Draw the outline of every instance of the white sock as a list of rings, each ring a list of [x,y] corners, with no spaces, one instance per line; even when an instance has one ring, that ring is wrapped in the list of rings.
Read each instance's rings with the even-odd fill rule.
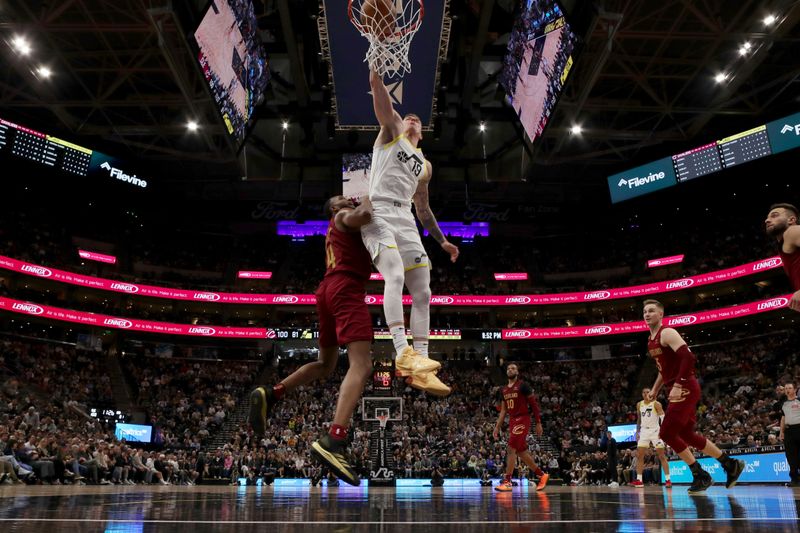
[[[396,248],[387,248],[382,250],[375,260],[375,264],[384,278],[384,315],[390,331],[396,352],[399,356],[408,346],[404,324],[404,315],[402,301],[404,278],[404,272],[402,258]]]
[[[430,287],[430,270],[426,266],[408,271],[405,278],[406,284],[412,296],[412,307],[410,317],[410,327],[412,335],[420,338],[413,341],[414,349],[423,357],[428,357],[428,336],[430,333],[430,300],[431,296]]]
[[[390,331],[395,349],[398,356],[409,346],[406,336],[406,331],[404,325],[399,325],[390,327]]]
[[[643,481],[643,474],[637,474],[637,480],[639,481]]]
[[[666,481],[670,481],[670,476],[671,475],[667,474],[664,476]]]
[[[418,352],[420,356],[427,358],[430,356],[428,351],[429,345],[429,340],[418,340],[414,339],[413,344],[414,350]]]

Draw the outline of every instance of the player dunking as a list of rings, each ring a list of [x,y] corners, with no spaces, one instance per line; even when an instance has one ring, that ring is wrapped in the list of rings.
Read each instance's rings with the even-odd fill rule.
[[[536,421],[536,435],[541,436],[543,431],[539,406],[535,396],[530,386],[519,379],[518,366],[511,362],[507,367],[508,385],[502,389],[503,401],[493,435],[497,440],[507,413],[509,417],[509,437],[508,441],[506,471],[503,481],[495,489],[502,492],[512,491],[512,477],[518,456],[539,479],[537,490],[544,490],[550,475],[543,472],[534,461],[528,450],[527,439],[531,424],[531,411]]]
[[[665,487],[672,488],[668,463],[666,458],[664,442],[659,437],[659,430],[664,417],[664,411],[659,401],[650,399],[650,389],[645,387],[642,391],[642,400],[636,404],[638,413],[637,426],[637,479],[630,484],[638,488],[644,488],[643,475],[645,454],[651,446],[655,448],[665,479]]]
[[[732,459],[713,443],[695,432],[697,405],[701,396],[700,387],[695,376],[695,357],[679,333],[675,329],[663,327],[664,307],[658,300],[646,300],[644,304],[643,317],[650,330],[648,341],[648,352],[655,360],[659,372],[648,399],[655,400],[663,384],[669,389],[668,398],[669,402],[664,419],[660,427],[659,435],[689,467],[693,476],[693,481],[688,491],[691,494],[701,493],[713,484],[712,476],[703,469],[693,456],[690,446],[718,460],[727,474],[726,488],[730,488],[735,485],[745,465],[744,461]]]
[[[365,300],[365,285],[371,274],[370,259],[359,234],[360,228],[371,220],[371,208],[367,199],[356,208],[352,201],[342,196],[331,197],[326,203],[325,210],[330,219],[325,242],[326,273],[316,292],[319,327],[320,356],[318,361],[306,364],[271,389],[261,385],[251,393],[251,407],[249,419],[255,433],[259,436],[265,434],[268,413],[272,406],[287,393],[301,386],[330,375],[335,369],[340,345],[346,345],[349,362],[349,369],[342,382],[333,422],[329,433],[312,444],[312,453],[332,470],[341,479],[352,485],[360,485],[360,478],[345,456],[349,422],[372,370],[370,348],[373,338],[372,322]]]
[[[779,251],[785,271],[795,292],[790,300],[789,307],[796,311],[800,311],[800,227],[798,223],[799,213],[797,208],[791,204],[782,203],[770,206],[770,211],[765,221],[765,229],[768,236],[775,237],[780,247]]]
[[[403,118],[394,110],[389,92],[379,74],[371,70],[370,79],[375,114],[381,128],[374,145],[369,190],[369,197],[373,205],[373,221],[361,229],[365,245],[384,280],[384,312],[397,355],[396,368],[400,376],[409,376],[409,385],[436,395],[444,396],[450,393],[450,388],[439,380],[435,373],[441,364],[428,358],[428,340],[430,328],[430,264],[411,210],[412,198],[416,210],[417,218],[454,262],[459,254],[459,249],[445,238],[430,207],[428,188],[433,169],[417,145],[422,138],[421,121],[416,115],[410,114]],[[408,288],[412,298],[410,325],[413,338],[413,348],[407,343],[402,302],[403,284]]]

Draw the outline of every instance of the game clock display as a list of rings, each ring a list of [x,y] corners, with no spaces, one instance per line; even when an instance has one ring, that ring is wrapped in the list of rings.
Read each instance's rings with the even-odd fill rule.
[[[373,389],[376,391],[391,391],[392,387],[394,373],[393,364],[391,361],[379,361],[375,363],[373,373]]]

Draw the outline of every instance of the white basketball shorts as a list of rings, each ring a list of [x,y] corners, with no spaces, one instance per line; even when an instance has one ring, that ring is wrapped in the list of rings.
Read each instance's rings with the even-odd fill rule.
[[[422,244],[420,234],[409,205],[404,206],[399,202],[374,201],[373,206],[373,214],[372,221],[361,229],[363,243],[374,261],[384,248],[397,248],[400,254],[406,271],[417,268],[426,267],[430,268],[430,261]]]

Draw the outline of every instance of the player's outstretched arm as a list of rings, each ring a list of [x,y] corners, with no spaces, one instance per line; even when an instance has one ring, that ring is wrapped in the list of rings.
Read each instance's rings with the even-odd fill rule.
[[[372,206],[368,198],[364,197],[358,207],[354,209],[342,209],[337,213],[334,221],[337,228],[341,231],[352,231],[350,232],[360,231],[361,227],[371,222],[372,218]]]
[[[444,251],[450,255],[451,262],[455,262],[459,255],[459,249],[447,240],[440,228],[431,208],[429,201],[429,194],[428,185],[431,174],[431,165],[427,162],[427,174],[426,178],[419,181],[413,200],[416,211],[417,217],[422,225],[440,245]]]
[[[373,98],[373,104],[375,115],[382,129],[387,130],[392,137],[399,135],[402,129],[402,119],[398,113],[394,110],[389,92],[383,81],[382,77],[376,71],[370,71],[370,85]]]

